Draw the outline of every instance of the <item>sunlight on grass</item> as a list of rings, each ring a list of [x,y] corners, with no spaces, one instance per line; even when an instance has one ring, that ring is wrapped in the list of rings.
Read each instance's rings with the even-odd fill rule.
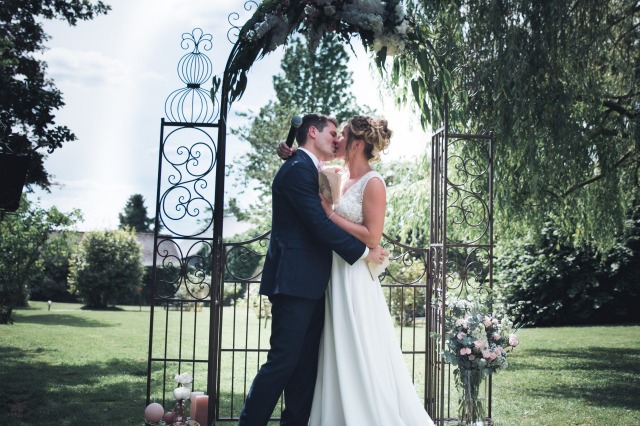
[[[120,310],[93,311],[80,309],[81,305],[56,303],[49,312],[45,303],[33,302],[30,308],[16,310],[14,326],[0,326],[0,379],[4,384],[0,391],[4,415],[2,424],[21,425],[58,425],[111,424],[142,425],[145,401],[149,324],[148,307],[124,307]],[[640,326],[627,326],[526,329],[519,332],[521,345],[510,355],[510,368],[494,377],[492,417],[496,426],[519,425],[640,425],[640,381]],[[228,352],[223,355],[221,410],[237,416],[242,407],[242,397],[266,354],[250,353],[246,356]],[[239,306],[236,310],[226,308],[223,323],[223,346],[268,349],[268,331],[251,310]],[[208,312],[201,312],[196,325],[194,316],[183,315],[182,330],[197,330],[196,351],[206,357],[208,340]],[[179,336],[179,311],[161,312],[156,315],[169,315],[164,323],[174,328],[172,338]],[[206,389],[206,368],[198,365],[195,376],[197,389]],[[403,328],[402,333],[403,348],[414,342],[413,328]],[[415,336],[417,348],[424,344],[424,328],[417,327]],[[424,375],[417,367],[415,379],[421,391]],[[241,323],[245,320],[252,331],[246,341]],[[156,323],[158,336],[164,336],[164,328]],[[154,373],[154,383],[163,379]],[[233,333],[234,318],[239,328]],[[420,366],[420,358],[414,364]],[[188,349],[193,353],[193,344]]]

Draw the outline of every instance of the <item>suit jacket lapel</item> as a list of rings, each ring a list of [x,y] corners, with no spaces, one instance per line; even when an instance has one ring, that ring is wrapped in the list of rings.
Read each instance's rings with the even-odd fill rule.
[[[303,151],[296,151],[297,154],[302,156],[300,157],[303,158],[305,162],[311,166],[312,170],[317,168],[314,164],[313,160],[311,158],[308,154]]]

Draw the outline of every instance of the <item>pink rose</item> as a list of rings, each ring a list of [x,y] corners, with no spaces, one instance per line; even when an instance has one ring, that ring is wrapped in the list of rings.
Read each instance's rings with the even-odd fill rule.
[[[495,326],[497,326],[499,322],[498,321],[495,317],[492,321],[492,324]]]
[[[481,349],[484,345],[484,341],[483,343],[482,339],[477,339],[474,343],[475,347],[479,349]]]
[[[492,337],[494,341],[498,341],[500,337],[501,336],[497,333],[493,333]]]
[[[469,357],[469,359],[473,361],[474,359],[475,361],[476,356],[472,354],[470,354]]]
[[[457,336],[458,340],[462,340],[465,336],[465,333],[461,332],[459,332]]]
[[[483,358],[484,358],[488,359],[490,356],[491,352],[487,349],[483,350],[482,349],[482,354]]]
[[[485,316],[483,320],[483,325],[484,323],[485,327],[490,327],[491,323],[491,321],[490,317],[486,316]]]
[[[489,357],[491,360],[495,360],[497,357],[498,356],[494,353],[492,351],[489,355]]]
[[[471,349],[467,348],[462,348],[460,351],[460,355],[465,356],[463,355],[467,355],[471,353]]]
[[[515,347],[519,345],[519,341],[516,335],[515,334],[511,334],[508,341],[509,345]]]

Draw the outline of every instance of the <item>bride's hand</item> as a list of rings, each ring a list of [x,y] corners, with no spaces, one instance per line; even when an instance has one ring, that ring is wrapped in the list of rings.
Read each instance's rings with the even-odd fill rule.
[[[329,216],[334,213],[333,206],[326,198],[322,193],[319,193],[319,194],[321,201],[322,206],[327,216]]]
[[[389,256],[389,252],[381,246],[379,244],[378,246],[370,249],[368,254],[366,260],[374,263],[381,264],[384,262],[385,258]]]

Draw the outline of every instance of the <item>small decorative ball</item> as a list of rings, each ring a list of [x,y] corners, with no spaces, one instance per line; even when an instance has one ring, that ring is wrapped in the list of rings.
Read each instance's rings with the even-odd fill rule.
[[[164,414],[164,409],[161,404],[155,402],[148,405],[145,410],[145,418],[148,422],[157,423],[163,418]]]
[[[174,413],[172,412],[168,412],[164,414],[164,420],[166,424],[173,424],[174,420]]]

